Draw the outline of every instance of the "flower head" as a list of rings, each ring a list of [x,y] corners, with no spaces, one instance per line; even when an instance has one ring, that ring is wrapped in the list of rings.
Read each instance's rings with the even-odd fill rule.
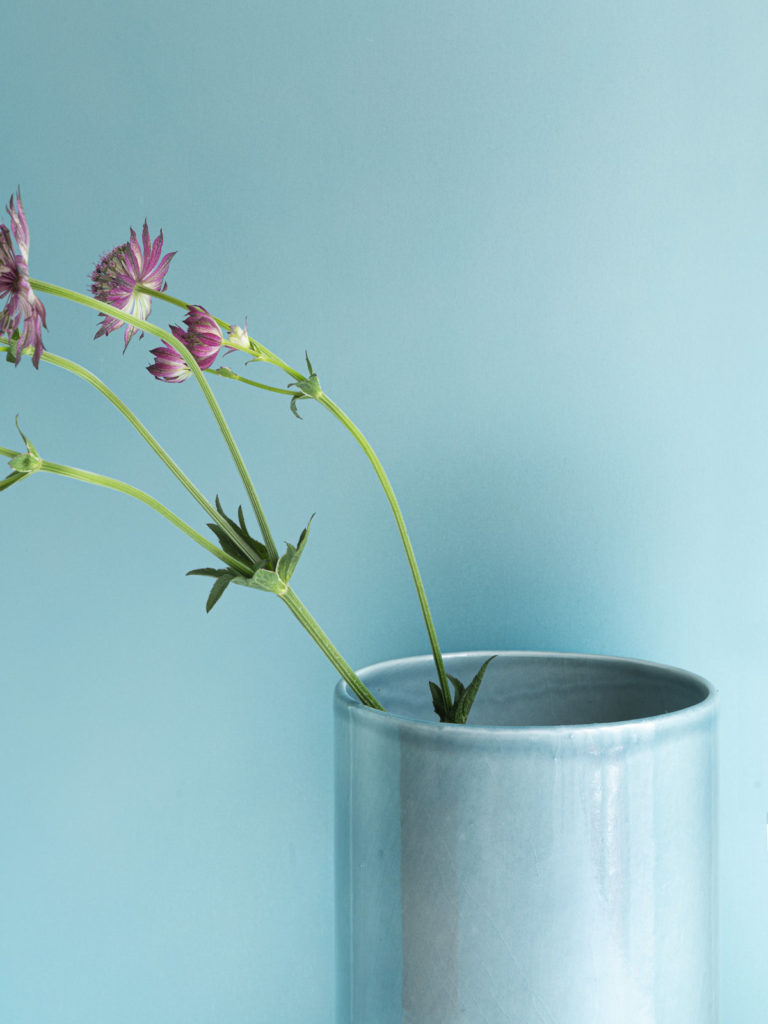
[[[244,323],[244,327],[234,326],[230,328],[228,337],[232,348],[238,348],[250,351],[251,345],[248,333],[247,317]]]
[[[179,326],[171,326],[171,331],[175,338],[185,346],[202,370],[212,366],[223,344],[223,336],[214,318],[201,306],[191,306],[185,320],[186,330]],[[151,350],[151,354],[156,357],[154,363],[147,367],[150,373],[158,379],[168,382],[181,382],[192,372],[181,354],[165,341],[162,346]]]
[[[10,219],[10,230],[5,223],[0,224],[0,298],[8,296],[6,303],[0,314],[0,334],[7,335],[11,341],[16,341],[15,363],[19,364],[24,349],[33,345],[33,364],[37,369],[43,348],[42,327],[46,326],[45,308],[30,286],[28,263],[30,235],[19,189],[15,201],[12,195],[6,210]],[[15,241],[19,252],[14,254],[13,241]]]
[[[129,241],[118,246],[102,256],[91,275],[91,291],[96,298],[120,309],[140,319],[146,320],[151,310],[151,298],[136,289],[141,285],[163,292],[167,286],[163,281],[174,252],[162,256],[163,231],[151,243],[148,226],[145,220],[140,247],[135,231],[131,228]],[[105,336],[122,326],[124,322],[117,317],[102,312],[101,316],[102,324],[95,337]],[[125,348],[139,329],[132,325],[125,325]]]

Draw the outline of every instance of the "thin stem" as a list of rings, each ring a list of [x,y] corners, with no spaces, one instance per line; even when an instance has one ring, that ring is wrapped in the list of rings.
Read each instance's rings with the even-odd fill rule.
[[[93,472],[69,466],[41,460],[37,471],[46,472],[103,487],[123,493],[140,501],[157,512],[201,546],[216,557],[241,573],[248,575],[253,571],[248,565],[230,556],[211,542],[169,509],[149,494],[125,482]],[[18,452],[0,446],[0,455],[17,456]]]
[[[446,672],[431,613],[415,555],[401,510],[393,488],[383,467],[375,452],[365,436],[356,425],[324,392],[316,399],[340,422],[349,430],[363,450],[374,469],[392,510],[414,583],[430,643],[442,693],[447,707],[452,706],[453,700],[450,694]]]
[[[442,655],[416,558],[394,490],[381,463],[367,439],[353,421],[326,395],[321,391],[316,397],[350,432],[360,445],[371,463],[389,502],[405,552],[417,594],[428,635],[443,696],[447,708],[453,704]],[[255,342],[260,358],[279,367],[295,380],[305,380],[304,375],[293,368],[259,342]],[[166,293],[142,287],[144,293],[154,298],[186,307],[187,304]],[[227,332],[231,329],[230,325],[217,319],[219,326]],[[246,377],[242,382],[251,383]]]
[[[295,380],[302,380],[304,375],[293,368],[260,342],[254,342],[262,360],[270,363],[280,368]],[[160,300],[182,308],[189,309],[191,304],[187,303],[168,293],[155,290],[143,285],[138,285],[135,290],[152,298]],[[231,324],[210,314],[219,327],[227,334],[233,329]],[[242,349],[247,355],[250,350]],[[247,383],[253,383],[245,379],[243,380]]]
[[[259,525],[272,564],[276,564],[278,555],[266,518],[241,454],[215,397],[203,373],[188,349],[170,333],[113,306],[81,293],[35,279],[30,279],[30,285],[35,290],[67,299],[109,315],[163,340],[182,356],[198,383],[220,429],[248,495]]]
[[[286,586],[285,591],[279,594],[281,599],[309,634],[362,703],[367,706],[383,711],[384,709],[341,655],[290,586]]]
[[[216,369],[210,369],[204,370],[205,373],[244,383],[259,389],[286,396],[295,397],[295,393],[286,389],[270,386],[238,374],[226,367],[221,367]]]
[[[204,510],[245,554],[257,561],[259,556],[232,527],[225,517],[210,503],[180,468],[139,419],[106,384],[84,367],[71,360],[48,351],[44,351],[41,356],[44,361],[72,373],[87,382],[103,395],[128,421],[179,481]],[[9,346],[0,344],[0,352],[9,351]]]

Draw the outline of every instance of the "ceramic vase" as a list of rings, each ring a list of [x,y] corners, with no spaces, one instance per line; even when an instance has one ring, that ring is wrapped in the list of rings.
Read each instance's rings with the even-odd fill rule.
[[[338,1024],[717,1024],[716,803],[716,695],[708,682],[688,672],[636,660],[580,655],[500,652],[491,664],[467,725],[440,725],[432,710],[427,681],[436,679],[432,658],[414,657],[375,665],[358,673],[389,713],[364,708],[342,682],[335,692]],[[447,655],[446,670],[468,683],[489,652]]]

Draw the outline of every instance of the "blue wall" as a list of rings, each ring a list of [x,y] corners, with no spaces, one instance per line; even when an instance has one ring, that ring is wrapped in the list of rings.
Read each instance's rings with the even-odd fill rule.
[[[20,184],[31,227],[33,276],[84,289],[95,260],[146,218],[175,251],[169,289],[249,328],[295,366],[307,348],[326,389],[361,423],[386,463],[405,509],[445,650],[498,647],[618,653],[678,664],[715,680],[722,693],[722,903],[723,1021],[758,1024],[765,1016],[768,595],[766,384],[768,377],[768,7],[757,0],[711,3],[485,0],[478,4],[365,0],[194,3],[25,0],[3,13],[2,199]],[[28,1024],[328,1024],[333,1000],[332,782],[330,696],[335,674],[275,599],[238,589],[205,617],[206,582],[183,575],[207,558],[153,513],[117,495],[41,475],[2,494],[2,604],[5,625],[0,690],[0,1021]],[[375,479],[348,437],[320,409],[305,402],[300,423],[283,400],[220,381],[218,388],[279,539],[293,539],[314,511],[313,537],[295,585],[353,665],[427,649],[397,537]],[[97,393],[51,367],[0,365],[0,445],[16,445],[15,414],[44,457],[108,473],[142,486],[200,525],[196,508]],[[146,373],[148,340],[93,339],[96,316],[49,298],[47,347],[89,365],[131,404],[205,491],[231,507],[244,499],[195,385],[160,385]]]

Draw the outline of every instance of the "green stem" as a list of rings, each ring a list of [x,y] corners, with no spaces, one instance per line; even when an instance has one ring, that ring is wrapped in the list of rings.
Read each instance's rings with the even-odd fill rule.
[[[77,363],[48,351],[43,351],[42,356],[43,361],[70,372],[84,380],[102,394],[129,422],[155,453],[204,510],[228,535],[235,545],[241,548],[254,561],[258,561],[258,555],[231,526],[227,520],[205,497],[191,481],[138,418],[106,384],[84,367]],[[0,352],[9,351],[9,346],[0,344]]]
[[[353,421],[324,393],[320,392],[317,399],[351,433],[363,450],[373,467],[392,510],[414,583],[433,654],[440,687],[447,707],[453,704],[442,656],[429,606],[415,555],[394,490],[381,463],[367,439]],[[279,367],[295,380],[304,380],[304,375],[290,366],[264,346],[261,342],[256,342],[261,358]],[[187,308],[187,304],[166,293],[142,287],[142,291],[149,296]],[[232,328],[224,321],[216,320],[220,327],[227,332]],[[246,383],[255,383],[245,378],[241,379]]]
[[[295,380],[300,380],[304,378],[303,374],[293,368],[260,342],[254,342],[263,361],[268,362],[278,367]],[[150,297],[186,309],[191,305],[166,292],[161,292],[140,284],[135,290]],[[213,316],[214,320],[224,333],[229,333],[233,326],[226,321]],[[243,382],[254,383],[244,377]],[[249,350],[242,349],[247,355]]]
[[[137,499],[157,512],[201,546],[216,557],[241,573],[248,575],[253,571],[248,565],[229,555],[195,530],[178,516],[149,494],[125,482],[93,472],[69,466],[41,460],[37,471],[45,472],[77,480],[117,491]],[[0,446],[0,455],[15,456],[20,453]]]
[[[431,613],[415,555],[403,516],[393,488],[381,462],[365,436],[356,425],[325,393],[321,393],[317,399],[355,438],[369,460],[384,491],[395,519],[397,527],[414,583],[430,643],[442,693],[447,707],[452,706],[453,700],[450,693],[446,672]]]
[[[249,378],[240,375],[225,367],[221,367],[216,369],[207,369],[204,372],[209,374],[244,383],[259,389],[286,396],[295,397],[295,392],[281,388],[267,385]]]
[[[109,315],[163,340],[180,354],[196,379],[211,410],[229,450],[250,500],[272,563],[276,564],[278,556],[277,549],[268,526],[266,518],[243,459],[218,403],[203,373],[187,348],[170,333],[113,306],[81,293],[35,279],[29,279],[33,290],[67,299]]]
[[[330,661],[361,702],[365,705],[378,710],[385,711],[382,706],[365,686],[357,675],[335,647],[290,586],[286,585],[284,592],[278,594],[281,599]]]

